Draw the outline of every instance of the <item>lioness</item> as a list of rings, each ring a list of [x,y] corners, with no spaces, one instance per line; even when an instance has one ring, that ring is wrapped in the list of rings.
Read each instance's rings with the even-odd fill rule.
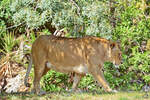
[[[115,43],[102,38],[91,36],[86,36],[82,38],[70,38],[60,37],[54,36],[42,35],[33,43],[32,48],[31,59],[27,71],[25,79],[25,85],[27,85],[27,79],[29,75],[32,66],[32,62],[33,60],[34,68],[34,80],[33,85],[34,83],[34,87],[33,89],[36,94],[41,94],[45,93],[40,91],[40,81],[41,77],[47,73],[50,69],[61,72],[66,73],[74,72],[75,74],[72,90],[75,90],[78,84],[82,77],[88,73],[92,74],[94,78],[98,81],[99,84],[101,84],[106,92],[112,92],[112,90],[107,83],[104,77],[102,70],[104,62],[108,61],[112,62],[116,65],[119,65],[121,62],[121,52],[118,43]]]

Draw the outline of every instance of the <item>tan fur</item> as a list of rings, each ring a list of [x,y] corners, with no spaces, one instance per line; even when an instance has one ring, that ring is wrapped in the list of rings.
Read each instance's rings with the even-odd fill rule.
[[[112,90],[107,83],[103,75],[102,69],[103,67],[104,62],[108,61],[112,62],[117,65],[120,64],[121,60],[121,52],[117,43],[114,43],[102,38],[92,36],[88,36],[81,38],[72,38],[58,37],[54,36],[42,35],[33,43],[31,56],[33,61],[34,67],[34,87],[33,91],[34,90],[36,94],[40,94],[40,85],[39,83],[42,76],[46,74],[48,70],[53,69],[53,70],[61,72],[66,73],[74,72],[75,74],[74,82],[72,88],[74,90],[75,90],[81,78],[88,73],[92,74],[94,78],[98,81],[99,84],[101,84],[106,92],[111,92]],[[30,70],[31,65],[29,65],[28,69]],[[27,77],[30,71],[27,71]],[[26,84],[27,78],[26,76],[25,82]]]

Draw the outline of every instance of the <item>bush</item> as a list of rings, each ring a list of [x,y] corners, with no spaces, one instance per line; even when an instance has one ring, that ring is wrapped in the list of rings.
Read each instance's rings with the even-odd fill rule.
[[[66,74],[65,74],[51,70],[52,71],[50,71],[44,76],[43,81],[44,84],[43,85],[44,90],[49,91],[60,91],[65,90],[69,87],[70,87],[71,84],[67,81],[69,81],[68,75]]]
[[[121,84],[118,85],[126,87],[130,86],[130,89],[135,89],[133,90],[139,89],[143,88],[141,87],[149,83],[150,81],[148,77],[150,72],[150,52],[148,51],[146,51],[146,42],[150,36],[150,29],[149,31],[150,23],[150,19],[148,18],[144,15],[143,14],[142,10],[138,9],[136,5],[137,5],[137,1],[136,3],[135,0],[134,0],[130,2],[129,6],[126,6],[126,7],[122,5],[123,10],[120,9],[118,16],[119,20],[114,31],[114,33],[113,38],[116,40],[121,40],[121,47],[122,47],[124,63],[120,67],[118,70],[120,71],[121,75],[118,81],[123,80],[124,80],[125,83]],[[121,81],[120,83],[122,83]]]
[[[71,1],[63,0],[64,1],[56,0],[41,0],[37,2],[29,0],[13,0],[12,4],[10,6],[11,11],[13,14],[12,18],[15,25],[23,24],[24,29],[25,28],[32,29],[38,29],[42,26],[46,27],[46,24],[49,23],[54,27],[57,29],[59,29],[66,28],[69,34],[76,36],[81,36],[86,34],[91,35],[96,35],[105,37],[110,38],[111,36],[111,24],[110,26],[107,14],[108,16],[108,5],[104,1],[100,1],[90,2],[91,1],[85,2],[84,0],[78,1],[76,2],[78,6],[78,7],[73,3]]]

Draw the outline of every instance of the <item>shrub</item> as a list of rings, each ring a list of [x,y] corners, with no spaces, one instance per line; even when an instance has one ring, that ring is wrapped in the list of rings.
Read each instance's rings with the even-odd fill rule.
[[[66,90],[69,86],[70,88],[70,85],[68,81],[69,79],[67,74],[65,74],[51,70],[52,71],[50,71],[44,76],[43,81],[43,86],[44,90],[49,91],[59,91]]]
[[[59,29],[66,28],[68,32],[69,33],[75,36],[81,36],[86,34],[91,35],[97,35],[105,37],[105,36],[110,38],[111,36],[111,24],[110,26],[107,14],[108,16],[108,4],[103,1],[99,1],[91,2],[90,1],[86,2],[84,0],[78,1],[75,3],[79,6],[76,6],[73,2],[64,0],[63,1],[57,0],[41,0],[37,2],[36,2],[33,0],[13,0],[12,4],[10,6],[11,11],[13,14],[12,18],[15,25],[23,24],[24,29],[25,28],[32,29],[38,29],[42,26],[46,27],[46,24],[49,23],[54,27],[57,29]]]
[[[118,70],[120,71],[121,75],[118,81],[124,79],[125,84],[124,82],[122,85],[118,84],[121,86],[125,86],[126,87],[130,86],[130,88],[135,90],[137,89],[141,89],[142,87],[143,86],[149,83],[150,81],[148,77],[150,72],[150,52],[148,51],[146,51],[146,42],[150,36],[150,31],[149,29],[150,25],[149,23],[150,19],[143,15],[143,11],[142,10],[137,8],[137,3],[139,3],[134,1],[136,0],[132,0],[126,7],[122,5],[121,7],[125,9],[120,9],[119,12],[120,12],[117,17],[119,18],[119,21],[118,21],[115,29],[114,32],[113,38],[116,40],[121,40],[121,47],[122,47],[124,63],[120,67]],[[126,78],[123,78],[124,77]]]

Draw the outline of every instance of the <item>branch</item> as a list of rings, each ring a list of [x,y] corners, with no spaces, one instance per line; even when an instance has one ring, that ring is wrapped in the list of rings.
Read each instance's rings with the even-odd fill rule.
[[[57,29],[54,33],[53,35],[58,36],[64,37],[66,33],[65,31],[64,33],[64,28],[60,30]]]
[[[21,22],[23,23],[19,23],[18,25],[11,26],[6,28],[6,31],[8,29],[15,28],[25,23],[26,22]]]
[[[77,13],[80,17],[80,8],[74,0],[70,0],[77,8]]]

